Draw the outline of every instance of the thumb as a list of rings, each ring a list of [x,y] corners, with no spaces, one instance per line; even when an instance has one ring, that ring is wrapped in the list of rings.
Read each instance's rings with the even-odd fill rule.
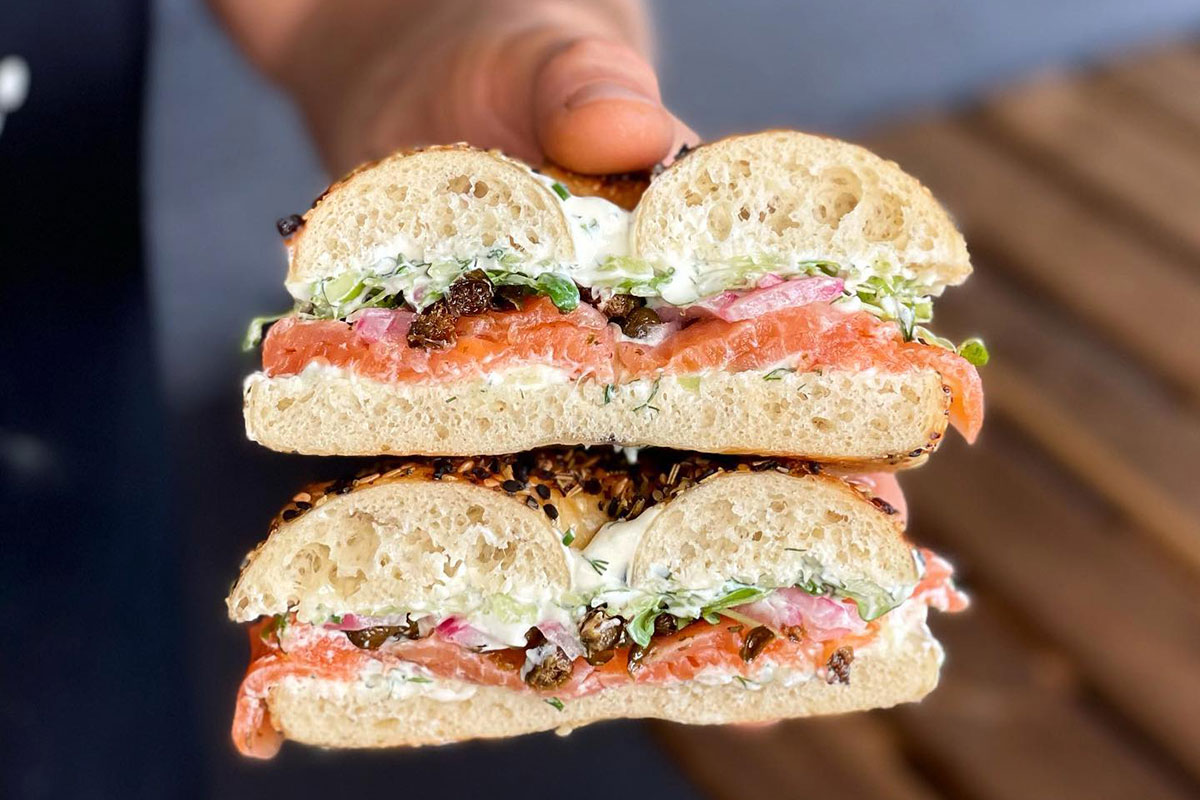
[[[619,173],[647,168],[665,159],[680,142],[696,136],[662,105],[657,79],[652,66],[631,47],[601,38],[581,38],[557,50],[539,67],[534,80],[534,119],[537,141],[548,159],[569,170],[587,174]]]

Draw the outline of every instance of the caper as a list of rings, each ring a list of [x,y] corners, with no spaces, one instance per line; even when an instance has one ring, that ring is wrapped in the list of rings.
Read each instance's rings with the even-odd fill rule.
[[[621,326],[623,333],[629,338],[644,338],[655,327],[663,323],[658,315],[653,309],[643,306],[632,311],[625,319]]]
[[[748,663],[754,660],[771,641],[775,638],[775,634],[765,626],[759,626],[752,629],[746,634],[739,652],[741,659]]]

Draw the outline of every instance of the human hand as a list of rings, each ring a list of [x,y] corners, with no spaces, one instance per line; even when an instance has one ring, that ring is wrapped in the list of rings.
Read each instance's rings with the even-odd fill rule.
[[[599,174],[630,171],[651,166],[698,137],[663,106],[654,70],[647,59],[648,37],[643,11],[635,0],[598,0],[584,4],[570,0],[349,0],[332,4],[313,0],[264,0],[254,3],[214,0],[248,55],[293,95],[306,117],[327,166],[336,174],[401,147],[462,141],[483,147],[496,147],[536,165],[549,160],[576,172]]]

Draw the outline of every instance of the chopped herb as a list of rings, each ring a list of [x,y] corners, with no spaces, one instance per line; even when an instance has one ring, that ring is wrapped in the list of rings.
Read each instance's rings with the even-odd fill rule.
[[[564,546],[570,546],[575,539],[575,534],[573,528],[569,528],[563,536],[561,541]]]
[[[782,367],[773,370],[764,375],[763,379],[769,381],[776,381],[781,380],[783,375],[796,372],[796,368],[790,368]]]
[[[411,677],[404,677],[405,682],[420,684],[430,684],[434,682],[430,678],[421,676],[415,676]]]
[[[548,705],[550,705],[560,712],[564,710],[565,707],[563,702],[559,698],[555,697],[551,697],[544,700]]]
[[[605,405],[609,404],[613,398],[615,388],[613,384],[606,384],[604,387],[603,399]]]
[[[803,548],[785,547],[784,550],[786,551],[802,553],[807,552],[807,549]]]
[[[686,390],[692,393],[698,393],[701,385],[701,376],[697,375],[677,377],[677,382]]]
[[[563,183],[555,181],[552,185],[553,191],[563,200],[570,198],[570,193]]]
[[[655,397],[660,389],[661,377],[655,379],[650,392],[645,401],[640,405],[634,408],[633,411],[639,411],[647,408],[656,412],[660,411],[660,409],[650,404]]]
[[[609,562],[607,560],[599,559],[593,559],[585,557],[585,559],[596,573],[602,576],[609,566]]]
[[[958,354],[974,366],[978,367],[986,365],[990,359],[990,355],[983,341],[978,338],[970,338],[963,342],[957,349]]]
[[[734,678],[743,688],[748,690],[756,688],[759,684],[756,682],[739,675],[735,675]]]
[[[457,396],[451,396],[444,402],[449,403],[451,403],[456,401],[457,400]]]

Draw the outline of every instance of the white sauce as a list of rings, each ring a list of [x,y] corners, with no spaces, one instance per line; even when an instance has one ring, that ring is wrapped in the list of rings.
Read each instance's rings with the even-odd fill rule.
[[[611,256],[627,256],[630,249],[629,235],[631,214],[618,206],[600,197],[571,196],[561,203],[572,224],[571,229],[575,247],[577,265],[570,271],[580,277],[592,268]]]
[[[586,595],[607,590],[628,591],[628,573],[633,556],[646,530],[662,511],[660,507],[651,507],[634,519],[608,523],[599,529],[582,553],[571,550],[573,592]]]

